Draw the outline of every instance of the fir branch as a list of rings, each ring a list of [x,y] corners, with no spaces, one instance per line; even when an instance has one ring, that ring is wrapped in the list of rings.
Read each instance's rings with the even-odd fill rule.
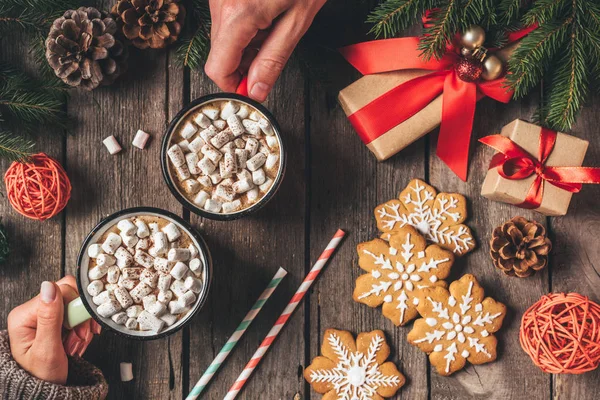
[[[536,23],[541,24],[554,20],[557,14],[561,14],[571,1],[572,0],[537,0],[534,7],[524,16],[524,23],[527,25],[531,25]]]
[[[210,29],[211,23],[209,6],[207,0],[194,0],[192,3],[192,14],[197,25],[195,30],[191,37],[182,40],[176,51],[176,61],[181,65],[194,69],[199,69],[204,65],[210,49]]]
[[[428,60],[435,56],[438,59],[442,57],[446,50],[447,43],[451,41],[454,35],[459,31],[460,21],[460,8],[459,0],[448,0],[448,4],[435,9],[430,12],[428,22],[431,25],[424,29],[424,34],[421,39],[419,44],[418,49],[422,51],[422,55],[425,60]]]
[[[64,111],[64,102],[53,94],[45,91],[40,92],[15,89],[6,86],[0,89],[0,110],[5,114],[9,114],[25,123],[35,125],[41,125],[50,124],[66,128],[66,115]]]
[[[434,7],[436,2],[433,0],[386,0],[373,10],[367,18],[367,23],[374,24],[369,33],[373,33],[377,37],[381,37],[388,38],[397,36],[402,31],[408,28],[418,20],[425,12],[425,11]]]
[[[34,145],[32,141],[21,136],[18,136],[11,132],[4,130],[0,130],[0,157],[9,161],[26,161],[31,156]]]
[[[8,235],[7,235],[5,226],[2,222],[2,218],[0,216],[0,265],[5,263],[10,253],[10,243],[8,239]]]

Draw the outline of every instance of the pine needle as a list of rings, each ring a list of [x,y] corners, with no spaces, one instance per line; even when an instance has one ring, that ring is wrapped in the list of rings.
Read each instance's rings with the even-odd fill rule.
[[[32,141],[21,136],[16,135],[9,131],[3,130],[5,131],[0,131],[0,157],[9,161],[26,161],[31,156],[34,145]]]
[[[204,64],[208,56],[210,49],[210,26],[211,22],[208,1],[204,0],[194,0],[192,3],[192,10],[193,20],[197,25],[191,37],[183,39],[176,50],[176,60],[178,64],[195,70],[201,68]]]

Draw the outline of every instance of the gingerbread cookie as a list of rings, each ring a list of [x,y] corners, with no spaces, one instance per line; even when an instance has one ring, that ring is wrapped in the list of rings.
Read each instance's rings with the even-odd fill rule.
[[[312,364],[305,369],[304,376],[316,392],[324,394],[323,399],[332,400],[382,400],[382,397],[391,397],[405,384],[405,377],[399,372],[394,363],[385,361],[390,353],[390,349],[386,342],[383,332],[379,330],[366,333],[360,333],[355,343],[352,333],[333,329],[326,329],[321,350],[322,355],[313,359]]]
[[[406,324],[418,316],[417,307],[419,300],[419,295],[424,288],[440,286],[447,287],[447,283],[443,280],[448,276],[454,260],[453,253],[435,245],[428,246],[425,238],[418,233],[416,229],[410,226],[406,226],[390,233],[388,242],[379,238],[358,245],[357,250],[359,257],[359,267],[369,273],[360,276],[356,281],[356,285],[353,296],[354,300],[365,304],[371,307],[377,307],[383,303],[382,314],[398,326]]]
[[[408,225],[415,227],[427,240],[453,252],[456,256],[461,256],[471,251],[475,246],[475,241],[469,228],[463,224],[467,217],[466,201],[465,197],[459,194],[437,193],[433,187],[418,179],[413,179],[405,189],[400,193],[399,198],[391,200],[376,207],[374,212],[377,222],[378,229],[384,233],[383,238],[387,239],[389,233]]]
[[[473,275],[467,274],[460,279],[450,284],[449,291],[440,287],[423,290],[417,309],[423,318],[416,320],[407,338],[410,343],[418,347],[429,355],[430,361],[440,375],[448,376],[464,367],[467,360],[472,364],[482,364],[496,360],[496,350],[497,340],[493,333],[500,329],[506,313],[506,307],[502,304],[489,297],[484,299],[484,291]]]

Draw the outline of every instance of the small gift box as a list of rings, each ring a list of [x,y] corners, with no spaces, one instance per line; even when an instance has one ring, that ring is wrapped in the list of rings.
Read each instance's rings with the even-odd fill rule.
[[[483,183],[481,195],[491,200],[512,204],[524,208],[533,209],[545,215],[558,216],[566,214],[573,194],[579,191],[583,183],[600,183],[600,168],[581,167],[588,147],[587,141],[562,133],[549,130],[517,119],[504,127],[499,135],[484,137],[480,141],[498,151],[492,159],[489,170]]]
[[[417,47],[419,40],[416,36],[360,43],[340,49],[343,56],[364,76],[339,92],[338,100],[359,136],[379,161],[386,160],[440,125],[437,154],[461,179],[466,180],[469,146],[476,101],[486,96],[502,102],[508,102],[513,94],[506,88],[504,78],[487,81],[480,79],[470,81],[460,77],[454,68],[462,59],[453,48],[440,60],[432,59],[424,62]],[[512,44],[494,54],[505,63],[517,44]]]

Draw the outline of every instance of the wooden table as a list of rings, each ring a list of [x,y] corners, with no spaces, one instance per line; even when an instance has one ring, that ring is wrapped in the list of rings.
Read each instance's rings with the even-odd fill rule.
[[[266,104],[278,119],[287,140],[289,159],[286,177],[276,198],[256,215],[237,222],[213,222],[189,213],[171,195],[161,177],[159,159],[160,139],[171,118],[190,100],[218,89],[200,72],[191,72],[175,66],[172,52],[134,52],[128,75],[113,86],[90,92],[73,92],[67,111],[77,122],[71,136],[39,135],[38,148],[62,161],[73,183],[73,195],[66,210],[54,219],[41,223],[27,220],[13,211],[6,200],[0,202],[0,208],[14,245],[11,261],[0,269],[3,295],[0,300],[0,317],[3,322],[10,310],[38,293],[40,282],[75,273],[77,255],[84,237],[101,218],[122,208],[145,205],[165,208],[190,221],[206,238],[214,258],[214,278],[207,304],[188,327],[166,339],[149,342],[127,341],[107,331],[93,341],[85,357],[102,369],[110,384],[110,399],[180,399],[197,380],[280,265],[290,272],[211,384],[204,398],[221,399],[271,326],[337,227],[347,230],[347,238],[310,293],[289,322],[239,398],[248,399],[319,399],[302,378],[303,368],[319,353],[323,331],[330,327],[358,332],[383,328],[393,349],[392,358],[409,380],[397,398],[410,399],[587,399],[596,398],[600,387],[599,370],[580,376],[549,376],[535,368],[518,343],[519,320],[524,310],[548,291],[576,291],[600,302],[600,248],[597,237],[600,230],[599,187],[587,187],[573,198],[568,217],[550,218],[482,198],[479,192],[491,152],[473,143],[468,183],[463,183],[435,155],[437,132],[432,133],[388,161],[379,164],[360,141],[333,98],[307,74],[297,56],[291,60]],[[351,301],[355,280],[359,275],[355,245],[378,236],[372,212],[375,206],[396,196],[413,177],[423,178],[442,191],[463,193],[470,200],[468,225],[474,230],[479,244],[477,250],[455,263],[450,281],[473,272],[488,294],[507,305],[509,312],[499,336],[498,362],[475,367],[470,366],[448,378],[433,372],[424,353],[407,343],[406,336],[411,327],[397,328],[377,310]],[[488,238],[493,228],[517,214],[538,220],[547,227],[555,244],[549,268],[527,279],[508,278],[493,268],[488,253]],[[328,3],[319,17],[323,31],[335,46],[361,40],[368,1],[349,6],[341,0]],[[505,106],[485,98],[478,106],[474,126],[474,137],[492,134],[517,117],[529,119],[539,102],[539,92]],[[573,133],[591,142],[585,165],[600,165],[598,134],[600,97],[596,96],[580,116]],[[359,76],[346,66],[330,66],[339,89]],[[138,150],[129,145],[138,127],[152,133],[153,137],[147,150]],[[113,133],[126,148],[120,155],[110,156],[100,142]],[[135,381],[120,383],[119,362],[132,361]],[[22,43],[2,43],[7,49],[2,58],[28,55]]]

